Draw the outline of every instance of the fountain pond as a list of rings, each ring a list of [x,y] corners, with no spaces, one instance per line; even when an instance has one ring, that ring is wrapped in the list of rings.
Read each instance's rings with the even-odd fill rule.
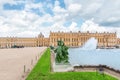
[[[82,48],[71,48],[68,50],[69,54],[69,61],[71,65],[77,65],[75,64],[79,65],[77,64],[82,65],[100,65],[98,64],[106,65],[115,69],[116,69],[120,70],[120,49],[96,49],[97,44],[97,40],[94,38],[90,38]]]

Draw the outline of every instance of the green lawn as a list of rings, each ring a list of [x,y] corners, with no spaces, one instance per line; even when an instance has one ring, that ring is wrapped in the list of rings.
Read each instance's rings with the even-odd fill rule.
[[[92,72],[60,72],[56,73],[50,72],[50,49],[47,49],[40,59],[39,60],[37,64],[35,66],[31,72],[28,76],[26,80],[118,80],[108,75],[103,75],[105,76],[98,74],[100,73]]]

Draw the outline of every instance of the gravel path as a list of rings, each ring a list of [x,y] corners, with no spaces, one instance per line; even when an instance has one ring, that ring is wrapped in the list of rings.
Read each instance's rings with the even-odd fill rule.
[[[24,74],[29,70],[31,70],[41,55],[46,48],[47,47],[28,47],[30,48],[25,48],[9,49],[0,49],[0,80],[23,80],[21,79]]]

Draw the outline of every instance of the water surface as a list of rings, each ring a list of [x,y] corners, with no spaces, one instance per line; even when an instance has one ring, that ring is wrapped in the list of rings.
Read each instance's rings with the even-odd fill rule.
[[[67,51],[69,51],[69,62],[73,65],[79,64],[82,65],[97,65],[101,64],[109,66],[113,68],[118,69],[120,70],[120,49],[96,49],[90,50],[88,49],[84,50],[86,49],[76,48],[71,48]]]

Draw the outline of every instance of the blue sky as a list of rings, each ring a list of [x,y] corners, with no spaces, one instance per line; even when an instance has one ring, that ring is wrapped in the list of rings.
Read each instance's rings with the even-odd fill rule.
[[[89,0],[1,0],[0,3],[0,33],[1,35],[0,36],[8,36],[29,37],[33,37],[39,34],[39,32],[41,32],[46,36],[48,36],[50,31],[62,31],[66,32],[71,31],[78,32],[76,31],[81,31],[86,32],[84,31],[97,32],[108,31],[113,32],[117,32],[118,36],[120,35],[120,11],[120,5],[119,7],[120,2],[119,0],[113,1],[114,0],[109,0],[109,2],[105,0],[92,0],[90,3]]]
[[[55,1],[57,0],[35,0],[31,1],[31,2],[36,4],[41,3],[44,5],[42,6],[45,12],[51,14],[49,15],[54,15],[53,10],[52,12],[51,8],[50,8],[45,5],[51,4],[53,7],[55,5]],[[24,10],[26,4],[23,2],[21,3],[13,4],[9,3],[5,3],[3,6],[4,10]],[[39,8],[31,8],[31,11],[41,16],[42,16],[42,12],[39,11]],[[61,8],[65,8],[65,5],[64,0],[59,0],[60,6]],[[17,1],[18,0],[16,0],[16,1]]]
[[[32,8],[31,7],[30,12],[37,14],[39,16],[45,16],[43,15],[47,13],[50,14],[52,16],[54,16],[54,13],[51,8],[46,6],[46,5],[50,5],[50,3],[52,7],[53,6],[55,5],[55,1],[57,0],[35,0],[31,1],[32,3],[37,4],[39,3],[43,4],[42,7],[45,12],[44,14],[39,8]],[[3,5],[3,9],[6,10],[15,10],[20,11],[25,9],[25,4],[26,6],[25,2],[21,2],[23,3],[12,4],[10,3],[6,3]],[[58,0],[59,4],[60,7],[65,9],[65,5],[64,0]],[[68,22],[67,20],[64,24],[64,26],[68,27],[68,25],[69,27],[72,22],[70,19]],[[42,22],[43,26],[49,26],[53,24],[49,22],[44,22],[43,24]],[[75,20],[73,20],[77,22],[79,26],[81,25],[83,21],[82,22],[81,18],[79,18],[80,20],[79,21]]]

